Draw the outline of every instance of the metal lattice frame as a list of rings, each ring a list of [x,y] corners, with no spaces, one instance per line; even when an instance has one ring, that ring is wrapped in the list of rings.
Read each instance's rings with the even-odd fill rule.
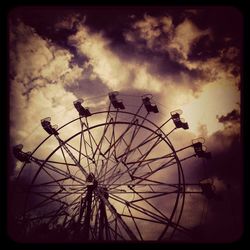
[[[204,188],[197,191],[186,191],[187,185],[201,186],[198,184],[186,184],[181,162],[196,156],[209,158],[211,154],[202,150],[202,145],[199,141],[177,150],[176,151],[168,137],[177,128],[188,129],[188,124],[183,122],[180,118],[180,112],[171,112],[171,117],[159,127],[148,118],[149,113],[159,113],[156,105],[151,104],[151,97],[143,96],[141,105],[135,113],[126,111],[122,101],[116,99],[118,92],[109,93],[110,103],[108,110],[91,113],[81,105],[82,99],[73,103],[79,113],[79,117],[58,128],[51,126],[50,119],[42,119],[42,126],[49,135],[38,146],[32,153],[24,153],[21,146],[15,147],[14,152],[17,158],[24,162],[16,181],[21,183],[27,170],[33,172],[30,176],[30,181],[21,188],[18,184],[18,193],[25,192],[24,208],[19,215],[18,220],[24,222],[32,231],[32,226],[41,221],[53,228],[59,225],[69,232],[68,241],[109,240],[173,240],[176,234],[183,234],[188,235],[190,230],[181,225],[180,222],[184,207],[186,193],[205,193]],[[51,151],[45,159],[38,158],[36,154],[53,136],[58,145]],[[66,128],[78,122],[80,130],[65,140],[59,134]],[[189,148],[194,148],[194,153],[181,159],[176,154]],[[170,132],[166,133],[162,129],[172,120],[175,126]],[[100,116],[105,117],[105,121],[93,124],[94,118]],[[144,105],[146,111],[144,115],[140,114]]]

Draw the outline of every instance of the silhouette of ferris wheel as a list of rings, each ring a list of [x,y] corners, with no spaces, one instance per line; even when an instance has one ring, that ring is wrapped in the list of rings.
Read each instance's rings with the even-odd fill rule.
[[[170,117],[159,126],[150,120],[150,116],[156,116],[159,111],[150,94],[142,96],[142,101],[136,112],[132,112],[126,109],[122,100],[118,99],[119,92],[112,92],[108,94],[109,104],[107,110],[94,112],[83,106],[83,99],[78,99],[73,104],[80,116],[60,127],[52,126],[50,117],[41,120],[42,127],[49,135],[37,146],[33,152],[23,152],[21,144],[14,147],[13,152],[16,158],[23,162],[22,166],[16,180],[16,194],[22,202],[18,204],[19,210],[15,215],[18,225],[23,228],[22,239],[32,238],[38,241],[63,241],[74,242],[97,241],[169,241],[184,237],[189,237],[190,229],[182,225],[181,220],[185,206],[185,194],[190,193],[198,193],[210,198],[214,196],[214,188],[212,183],[208,181],[193,183],[186,183],[183,168],[184,161],[193,157],[209,159],[211,155],[204,147],[202,138],[193,140],[191,144],[181,148],[175,149],[169,137],[176,129],[188,129],[188,123],[181,118],[182,110],[170,112]],[[187,151],[185,157],[181,158],[181,153]]]

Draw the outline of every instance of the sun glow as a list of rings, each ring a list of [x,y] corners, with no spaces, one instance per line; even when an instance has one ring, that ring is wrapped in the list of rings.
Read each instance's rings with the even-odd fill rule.
[[[198,97],[186,98],[180,107],[183,111],[183,116],[189,124],[190,131],[198,135],[200,134],[200,130],[201,126],[205,125],[208,136],[222,129],[223,129],[223,124],[218,121],[217,116],[221,116],[226,114],[235,109],[239,110],[240,97],[240,93],[236,87],[234,83],[230,82],[222,81],[214,82],[210,84],[205,85],[201,91]]]

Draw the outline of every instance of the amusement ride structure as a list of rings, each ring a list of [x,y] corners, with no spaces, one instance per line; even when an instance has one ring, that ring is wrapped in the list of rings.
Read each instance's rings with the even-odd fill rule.
[[[171,112],[169,118],[159,126],[152,121],[151,116],[156,116],[159,111],[157,106],[153,101],[152,95],[145,95],[141,97],[141,104],[135,113],[127,110],[126,104],[118,98],[119,92],[112,92],[108,94],[109,104],[106,110],[94,112],[85,107],[82,99],[76,100],[73,104],[79,116],[59,128],[53,125],[49,117],[41,120],[41,126],[48,135],[32,152],[25,152],[21,144],[14,147],[13,152],[16,158],[23,163],[16,179],[15,193],[22,202],[18,204],[19,208],[15,215],[16,222],[25,227],[24,237],[28,235],[39,225],[46,225],[49,231],[58,230],[66,234],[55,241],[83,242],[88,241],[173,241],[184,238],[189,240],[190,234],[190,229],[182,225],[182,216],[185,209],[185,197],[187,193],[204,196],[210,199],[214,194],[214,188],[212,183],[208,181],[193,183],[187,182],[184,175],[183,166],[188,159],[195,157],[207,159],[211,158],[211,153],[206,151],[203,138],[194,140],[189,145],[176,149],[169,137],[177,129],[187,130],[189,126],[181,117],[181,110]]]

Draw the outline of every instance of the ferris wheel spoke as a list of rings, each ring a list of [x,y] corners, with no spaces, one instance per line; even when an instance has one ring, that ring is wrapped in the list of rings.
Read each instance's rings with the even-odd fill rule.
[[[87,156],[89,155],[88,151],[87,147],[88,149],[87,144],[90,148],[91,147],[87,141],[86,142],[85,138],[83,130],[82,133],[81,133],[84,144],[84,148],[85,150],[87,163],[89,172],[90,172],[90,166],[89,168],[90,164],[90,160],[93,161],[93,159],[91,159]]]
[[[131,179],[133,178],[130,172],[130,170],[126,164],[125,162],[121,161],[116,164],[109,170],[109,172],[108,170],[106,175],[108,176],[108,173],[112,171],[112,173],[110,174],[108,178],[104,179],[103,182],[107,182],[105,183],[110,184],[110,181],[113,180],[112,184],[114,183],[127,173],[130,177]],[[121,165],[120,168],[117,172],[115,172],[116,170],[119,165],[119,163],[123,163],[121,164],[125,167],[125,171],[121,171]],[[116,177],[118,178],[114,180],[115,177]]]
[[[145,154],[140,157],[139,156],[139,160],[145,160],[146,158],[158,144],[162,141],[161,138],[157,138],[156,142],[151,146],[149,150],[147,150]],[[138,166],[134,172],[133,170],[133,174],[135,174],[135,173],[142,163],[139,163]],[[132,164],[131,168],[133,166]]]
[[[178,193],[177,189],[176,191],[166,192],[137,192],[139,191],[135,192],[142,198],[130,201],[132,203],[140,202],[141,201],[145,201],[150,199],[157,198],[161,196],[169,195]],[[134,194],[134,192],[128,192],[124,193],[118,192],[112,192],[112,194],[121,194],[119,195],[126,194]],[[146,196],[144,197],[141,195],[148,194],[150,193],[154,193],[154,195],[150,196]]]
[[[115,177],[120,176],[114,181],[110,185],[114,184],[121,176],[127,173],[128,173],[132,180],[134,179],[138,179],[139,178],[138,176],[134,176],[134,171],[132,173],[132,170],[135,170],[137,169],[137,166],[134,166],[136,162],[140,163],[146,161],[151,161],[151,164],[153,161],[157,161],[158,159],[162,159],[165,157],[161,157],[152,159],[154,158],[148,160],[140,161],[126,162],[128,163],[122,162],[123,164],[126,168],[126,170],[120,173],[121,172],[118,172],[114,175],[113,173],[109,178],[109,179],[113,179]],[[155,170],[153,171],[151,168],[151,172],[147,173],[143,176],[141,176],[139,177],[149,176],[154,173],[160,170],[161,169],[165,168],[174,164],[176,164],[176,162],[172,164],[171,161],[175,160],[174,159],[174,158],[170,160],[169,161],[169,162],[164,164]],[[128,167],[127,165],[131,163],[133,166]],[[130,181],[128,181],[124,183],[129,185]],[[142,167],[147,164],[143,164],[145,165],[141,165],[140,167]],[[167,155],[166,158],[169,158]],[[108,184],[107,181],[106,184]],[[116,167],[118,166],[113,166]]]
[[[140,169],[144,168],[145,166],[149,167],[149,171],[143,175],[143,176],[147,176],[149,173],[150,175],[164,168],[166,168],[175,164],[177,163],[175,162],[170,164],[170,162],[171,162],[176,158],[174,158],[170,159],[167,163],[162,164],[160,167],[156,168],[155,167],[157,166],[155,166],[158,159],[156,159],[150,161],[149,163],[147,160],[145,164],[141,164],[145,161],[140,161],[139,160],[138,165],[133,164],[133,169],[132,167],[130,167],[132,171],[132,168],[133,170],[132,174],[134,178],[136,178],[135,173],[138,172],[138,167],[140,167]],[[154,171],[152,166],[151,168],[149,164],[153,165],[154,162]],[[161,159],[159,159],[159,160],[163,160]],[[142,175],[140,176],[142,177]]]
[[[65,155],[63,151],[63,150],[62,146],[60,149],[63,156],[64,161],[67,168],[68,174],[71,175],[71,173],[68,165],[67,162]]]
[[[116,140],[115,131],[115,127],[118,115],[118,111],[117,113],[116,111],[114,121],[112,124],[112,129],[111,138],[111,142],[113,139],[114,143]],[[111,155],[115,155],[114,156],[116,160],[117,155],[116,150],[116,145],[114,149],[114,154]]]
[[[138,226],[132,213],[129,207],[130,206],[127,206],[130,216],[132,219],[135,226],[136,230],[137,231],[139,236],[142,241],[143,241],[143,238]]]
[[[116,149],[117,145],[119,144],[115,145],[117,144],[114,144],[113,149],[112,151],[108,151],[108,156],[107,154],[106,162],[104,164],[104,170],[105,168],[103,179],[105,180],[107,176],[109,163],[113,155],[115,156],[116,154]],[[114,139],[114,135],[113,133],[110,140],[107,139],[107,141],[109,142],[109,146],[110,148],[113,141],[115,138]],[[115,165],[117,165],[116,162]],[[114,127],[113,128],[114,130]]]
[[[132,217],[135,219],[137,219],[142,221],[146,221],[152,223],[163,224],[163,222],[161,221],[151,219],[135,216]],[[122,214],[123,217],[127,217],[130,218],[131,216],[130,215]]]
[[[131,174],[129,173],[127,168],[126,167],[125,171],[121,172],[119,171],[118,170],[116,174],[113,174],[108,177],[109,178],[103,179],[103,182],[105,182],[107,186],[114,184],[114,183],[127,173],[128,173],[128,175],[131,179]],[[117,177],[116,179],[114,178]],[[111,183],[109,182],[112,181]],[[117,167],[116,165],[115,167]]]
[[[157,135],[152,138],[151,139],[142,141],[140,144],[135,147],[131,149],[126,153],[125,152],[118,156],[117,155],[117,159],[118,159],[125,156],[127,154],[129,154],[137,150],[141,147],[157,138],[159,138],[159,135]]]
[[[138,119],[135,119],[133,123],[134,124],[134,128],[132,132],[132,134],[130,138],[130,141],[127,143],[123,137],[122,139],[126,145],[126,147],[124,151],[124,154],[125,158],[124,160],[125,162],[128,156],[128,153],[130,149],[134,139],[135,139],[135,137],[138,133],[140,128],[140,126],[138,130]]]
[[[112,167],[109,168],[109,170],[107,170],[107,166],[104,166],[104,162],[102,165],[102,168],[99,174],[99,176],[97,176],[98,182],[99,180],[99,183],[107,182],[107,179],[111,177],[109,176],[112,176],[117,167],[118,167],[119,163],[115,163]],[[113,172],[111,175],[110,172],[111,172],[113,171]],[[108,178],[105,178],[106,177]]]
[[[161,170],[167,168],[171,166],[175,166],[173,165],[177,164],[177,160],[176,162],[171,162],[176,158],[172,158],[172,159],[168,161],[169,162],[163,164],[156,169],[151,172],[145,174],[139,177],[138,176],[134,176],[134,178],[137,178],[142,179],[138,182],[137,183],[137,184],[144,180],[143,176],[144,177],[146,177],[146,178],[151,176]],[[184,161],[193,157],[196,156],[195,154],[184,158],[180,160],[180,162]]]
[[[84,156],[86,159],[91,161],[94,162],[93,158],[89,157],[89,156],[84,154],[80,151],[71,145],[67,142],[64,144],[68,146],[76,152],[79,153],[80,159],[81,160]],[[80,165],[80,160],[79,162]],[[75,164],[74,165],[75,167]]]
[[[162,137],[162,134],[158,134],[152,138],[151,137],[156,134],[159,130],[162,132],[164,131],[161,131],[161,128],[171,120],[171,118],[169,119],[159,127],[155,130],[157,131],[151,132],[151,134],[144,139],[141,143],[132,149],[127,152],[128,155],[129,153],[134,151],[134,150],[138,149],[146,144],[151,141],[160,136],[161,138],[165,138],[167,137],[164,133]],[[122,157],[126,154],[124,152],[123,154],[117,157],[118,158]]]
[[[50,170],[55,172],[56,173],[71,179],[80,184],[84,184],[82,179],[76,176],[71,175],[63,170],[56,167],[47,162],[45,162],[39,165],[43,167],[40,169],[46,168]]]
[[[170,153],[168,154],[167,154],[163,156],[155,158],[140,160],[144,162],[150,161],[159,160],[167,158],[174,157],[174,153]],[[175,150],[175,153],[177,153],[186,149],[190,147],[192,147],[192,145],[191,145],[184,147],[177,150]],[[155,137],[151,139],[152,140],[146,141],[146,142],[139,145],[138,147],[142,146],[158,137],[158,136]],[[127,164],[131,164],[139,162],[137,161],[134,161],[130,162],[126,162]],[[138,149],[136,146],[134,149],[130,150],[130,152],[131,152]],[[120,156],[117,158],[122,157],[122,155]],[[196,155],[192,155],[191,157],[195,156]],[[141,154],[142,156],[142,153]]]
[[[32,207],[26,210],[25,213],[29,212],[33,210],[49,204],[52,202],[58,202],[56,201],[58,200],[53,198],[58,195],[61,191],[62,193],[62,190],[60,190],[54,193],[50,196],[46,196],[40,193],[37,194],[37,196],[41,196],[41,197],[46,199],[36,204]],[[60,203],[65,204],[67,203],[60,201]]]
[[[93,156],[94,157],[97,153],[99,150],[99,155],[102,155],[102,151],[101,150],[103,142],[103,141],[105,138],[106,132],[107,132],[109,127],[112,123],[113,122],[113,118],[110,118],[109,123],[107,120],[105,125],[104,127],[104,131],[103,129],[102,135],[100,139],[100,140],[97,145],[94,153]]]
[[[110,194],[110,198],[116,201],[117,202],[121,203],[123,205],[128,206],[136,211],[140,212],[141,213],[145,216],[147,216],[154,219],[159,221],[160,223],[165,224],[166,222],[165,218],[161,217],[160,215],[156,214],[151,211],[146,209],[145,207],[141,207],[136,204],[132,204],[126,200],[122,198],[121,197],[114,194]]]
[[[138,166],[135,167],[134,166],[136,164],[131,164],[133,165],[128,167],[124,161],[120,160],[121,164],[122,162],[125,167],[126,167],[126,171],[124,171],[120,173],[118,173],[115,175],[112,174],[109,179],[113,178],[117,176],[119,177],[113,181],[112,184],[114,183],[124,175],[124,174],[128,173],[128,174],[132,180],[135,177],[133,176],[136,171],[140,166],[142,163],[141,161],[140,163],[140,159],[144,160],[150,153],[154,148],[154,147],[158,145],[158,143],[159,137],[158,139],[145,154],[140,156],[139,159],[139,163]],[[152,171],[151,166],[150,168],[149,163],[148,165],[150,170]],[[132,172],[129,171],[133,169],[133,167],[134,167],[134,171]],[[115,167],[117,167],[116,165]],[[114,174],[114,171],[113,172]]]
[[[75,157],[65,144],[65,142],[57,135],[54,136],[56,137],[58,141],[60,146],[63,147],[69,156],[73,161],[79,168],[86,178],[87,178],[88,174],[84,168],[79,163]]]
[[[98,144],[95,139],[92,133],[91,134],[91,129],[90,129],[87,117],[85,117],[86,124],[84,125],[86,126],[89,137],[89,141],[92,157],[92,163],[94,164],[95,168],[93,172],[94,172],[94,175],[97,175],[98,173],[98,167],[97,163],[99,159],[99,156],[97,160],[95,159],[96,153],[94,151],[94,146],[96,150],[99,147]]]
[[[97,158],[99,161],[100,156],[104,157],[106,161],[106,163],[104,164],[104,162],[102,160],[102,165],[104,165],[106,169],[105,174],[107,170],[108,161],[112,161],[110,155],[112,155],[113,155],[113,153],[111,154],[108,151],[108,155],[106,158],[105,154],[103,154],[101,150],[103,143],[104,138],[109,144],[109,148],[111,145],[112,141],[116,142],[115,135],[115,124],[117,119],[118,113],[116,110],[115,114],[115,118],[111,117],[109,112],[107,113],[106,124],[100,141],[98,145],[99,145],[101,141],[101,144],[99,150],[98,158]],[[111,139],[109,140],[106,135],[108,128],[112,123],[112,128]],[[114,154],[115,158],[116,158],[116,145],[114,145]],[[97,173],[98,178],[100,174],[102,171],[103,173],[103,167],[102,167],[99,173]],[[111,118],[107,124],[108,118],[109,116]],[[110,110],[111,105],[110,103],[109,110]]]
[[[79,148],[79,154],[78,161],[80,165],[81,163],[81,159],[82,151],[82,147],[83,133],[84,133],[83,130],[83,125],[81,121],[81,119],[79,119],[81,128],[80,142],[79,145],[80,143]]]
[[[53,181],[57,182],[59,186],[60,186],[60,182],[59,184],[58,182],[60,179],[58,180],[51,175],[47,170],[49,170],[60,175],[65,177],[66,178],[70,178],[82,184],[83,184],[82,180],[79,178],[75,177],[64,171],[63,170],[56,167],[46,161],[46,163],[44,160],[38,159],[33,156],[34,157],[31,157],[32,162],[36,163],[39,167],[39,168],[36,173],[34,178],[30,185],[31,186],[33,185],[37,177],[41,170],[43,170]],[[80,180],[77,180],[78,179]]]
[[[93,142],[95,145],[96,148],[98,144],[97,143],[92,133],[91,132],[88,121],[87,117],[85,117],[86,124],[84,125],[86,125],[89,137],[89,140],[91,148],[92,155],[94,155],[94,149]]]
[[[114,144],[113,150],[108,152],[109,154],[108,161],[111,156],[115,159],[116,163],[117,161],[116,159],[117,155],[117,150],[121,142],[120,140],[117,144]],[[111,143],[114,142],[114,143],[116,142],[115,131],[115,123],[117,118],[117,114],[116,112],[115,122],[112,123],[112,131],[111,135],[110,144],[109,146],[111,146]],[[109,141],[108,138],[107,139],[105,135],[106,140]]]
[[[118,175],[118,179],[117,177],[111,184],[113,184],[118,180],[125,174],[126,174],[127,172],[130,177],[132,181],[134,177],[134,173],[135,173],[138,168],[139,170],[139,168],[142,163],[143,162],[139,162],[139,163],[135,168],[134,165],[136,164],[131,164],[133,165],[128,167],[125,162],[122,161],[123,165],[126,167],[126,171],[123,172],[116,175]],[[141,159],[143,160],[147,157],[157,144],[158,144],[158,139],[151,147],[143,156],[139,157],[140,161]],[[129,171],[133,169],[134,166],[134,171],[132,173]],[[112,176],[110,177],[115,177],[113,176]]]
[[[57,164],[61,165],[65,165],[65,162],[63,162],[52,160],[47,160],[46,163]],[[76,164],[68,163],[67,164],[68,166],[72,166],[76,167]],[[42,161],[41,159],[40,161]]]
[[[150,193],[148,192],[135,192],[142,198],[138,199],[131,201],[131,203],[137,203],[135,202],[145,201],[150,199],[157,198],[159,197],[173,194],[178,193],[178,191],[173,191],[171,192],[150,192],[155,194],[154,195],[146,197],[144,197],[140,194]]]
[[[167,137],[163,132],[162,129],[171,119],[172,121],[172,118],[170,118],[165,122],[161,125],[162,126],[157,127],[157,129],[145,138],[142,143],[147,142],[147,141],[152,139],[151,137],[156,133],[159,131],[162,133],[163,133],[162,139],[163,138],[166,138]]]
[[[171,166],[173,166],[178,163],[176,162],[172,162],[175,158],[172,159],[168,161],[169,162],[163,164],[159,167],[153,171],[145,174],[141,176],[134,176],[135,179],[141,179],[136,183],[135,184],[135,185],[140,183],[145,180],[149,177],[163,169],[167,168]],[[182,159],[181,161],[186,160],[194,156],[194,155],[187,157]]]
[[[44,195],[40,193],[37,194],[37,195],[42,197],[46,199],[42,201],[31,208],[27,211],[26,212],[26,213],[33,210],[34,211],[36,210],[34,209],[40,208],[46,206],[47,206],[52,203],[55,202],[57,202],[59,206],[59,203],[62,203],[65,207],[65,209],[70,206],[64,201],[59,200],[65,198],[68,196],[72,195],[72,193],[64,195],[64,196],[57,199],[52,197],[55,197],[55,195],[53,196],[54,195],[48,196],[50,197]],[[58,194],[57,192],[56,195]]]
[[[47,175],[48,176],[52,179],[55,184],[56,182],[59,187],[62,187],[60,182],[62,179],[57,180],[59,179],[54,179],[56,178],[45,169],[47,168],[42,168],[42,169]],[[67,178],[62,178],[65,179]]]
[[[190,230],[181,225],[175,223],[168,218],[167,219],[162,217],[159,215],[149,210],[144,207],[139,206],[135,204],[128,203],[125,199],[123,199],[120,197],[113,194],[110,194],[110,198],[126,206],[128,206],[136,211],[140,212],[143,216],[147,216],[152,219],[154,219],[153,223],[154,222],[156,223],[158,222],[159,224],[166,225],[166,224],[173,228],[175,228],[180,231],[187,232],[191,231]],[[124,216],[127,217],[124,214],[120,216]],[[145,218],[146,220],[148,219],[146,218]]]
[[[154,174],[159,172],[160,170],[165,169],[178,163],[175,160],[174,162],[175,158],[173,158],[171,159],[166,163],[163,164],[157,168],[150,172],[144,174],[138,177],[139,176],[134,176],[134,178],[137,178],[142,179],[137,183],[141,183],[139,182],[143,181],[143,179],[151,176]]]
[[[96,154],[98,150],[99,152],[97,160],[98,161],[101,154],[104,158],[105,157],[102,152],[102,150],[101,150],[104,138],[106,138],[106,133],[109,127],[113,122],[113,118],[110,116],[110,112],[111,104],[110,102],[106,117],[105,122],[105,126],[104,126],[102,134],[100,140],[97,145],[96,148],[95,153],[94,151],[93,158]],[[116,113],[116,118],[117,116],[117,111]],[[109,122],[108,120],[109,118]]]
[[[110,185],[109,188],[109,193],[130,193],[124,189],[117,189],[120,187],[129,187],[131,186],[140,188],[143,187],[148,187],[152,190],[151,191],[139,192],[142,193],[162,193],[162,191],[154,191],[156,190],[152,189],[152,185],[154,187],[168,188],[174,188],[177,190],[180,186],[183,190],[184,185],[183,184],[175,183],[177,184],[172,183],[170,184],[157,181],[145,178],[142,180],[149,183],[140,184],[142,183],[134,183],[130,185],[128,184],[130,183],[114,184]],[[106,182],[102,185],[107,186]],[[189,184],[192,185],[200,185],[198,184]],[[135,193],[133,192],[131,191],[131,193]]]
[[[123,237],[119,227],[119,225],[117,225],[117,226],[114,230],[109,224],[108,227],[113,233],[114,239],[117,240],[118,235],[121,239],[122,240],[126,241],[127,240]],[[119,229],[119,233],[118,231]]]
[[[105,166],[104,167],[104,162],[105,161],[101,160],[101,167],[99,168],[101,168],[98,175],[97,176],[96,178],[100,184],[101,182],[101,178],[105,176],[104,175],[103,173],[107,172],[105,170],[104,172]]]
[[[99,180],[100,179],[104,178],[103,182],[104,180],[105,182],[105,177],[109,175],[111,177],[115,174],[115,170],[116,172],[118,166],[119,166],[120,161],[117,160],[116,153],[116,147],[118,147],[118,146],[121,142],[121,140],[124,141],[123,137],[117,144],[117,145],[114,146],[114,150],[112,152],[112,156],[109,152],[109,154],[107,158],[108,160],[106,162],[104,174],[103,176],[98,175]],[[115,164],[109,168],[109,170],[107,169],[108,165],[108,162],[111,161]],[[99,174],[101,174],[102,173],[104,168],[102,168]],[[113,134],[112,139],[113,137],[115,142],[115,134]],[[112,142],[112,141],[113,140],[109,141],[110,146]],[[112,159],[114,156],[114,162]],[[109,173],[112,172],[111,174]]]
[[[150,202],[147,200],[150,198],[146,197],[148,198],[142,196],[141,194],[137,192],[134,188],[130,187],[135,193],[136,194],[140,197],[141,197],[141,201],[142,200],[152,207],[152,208],[160,214],[167,220],[168,220],[170,219],[166,217],[160,210],[155,207],[155,205],[154,205]],[[133,202],[132,200],[131,202]]]
[[[145,154],[138,157],[137,161],[139,161],[139,162],[138,166],[134,167],[134,165],[136,164],[132,164],[131,167],[130,165],[128,169],[131,170],[132,170],[133,166],[134,168],[134,171],[131,173],[129,174],[132,176],[133,178],[133,176],[142,163],[142,162],[151,152],[158,144],[159,138],[157,140]],[[149,164],[145,164],[149,167],[149,168],[152,172],[151,166],[150,168]]]
[[[140,149],[141,148],[136,148],[136,151],[137,149],[139,153],[142,157],[143,155],[143,154]],[[152,171],[152,170],[149,164],[148,163],[146,164],[151,171]],[[125,160],[126,162],[126,164],[128,164],[127,160],[127,156]],[[130,162],[129,164],[137,163],[139,162],[132,162],[134,163]],[[136,152],[134,151],[129,151],[132,152]],[[128,157],[128,154],[127,155]]]
[[[61,191],[61,194],[65,194],[69,195],[76,194],[81,194],[85,191],[84,190],[82,187],[77,189],[71,190],[73,191],[66,190],[66,188],[62,186],[54,185],[48,185],[46,186],[45,184],[44,188],[48,188],[46,189],[58,187],[62,189],[63,190],[65,191]],[[47,194],[54,193],[54,192],[53,188],[52,190],[47,191],[43,191],[37,190],[39,191],[33,190],[31,190],[30,193],[33,194]],[[38,186],[39,188],[42,186]],[[31,187],[34,188],[34,186]]]
[[[105,179],[110,179],[115,173],[118,167],[120,162],[118,162],[116,158],[113,161],[113,156],[115,157],[115,153],[114,155],[111,155],[109,151],[108,155],[107,160],[104,167],[103,166],[98,176],[97,177],[101,182],[108,181]],[[116,147],[118,146],[121,141],[121,139],[118,144],[115,147],[114,145],[114,149],[112,153],[112,154],[116,151]],[[110,166],[108,170],[108,162],[113,162],[113,166]],[[100,177],[100,175],[102,172],[103,174]],[[111,142],[110,143],[111,145]]]
[[[113,147],[117,145],[115,144],[118,144],[129,130],[133,127],[133,123],[131,124],[129,124],[123,132],[116,140],[113,144],[109,146],[109,147],[104,153],[105,156],[112,148],[115,148]]]
[[[135,125],[135,126],[134,130],[133,130],[131,138],[129,143],[127,145],[126,141],[125,143],[127,147],[124,151],[125,151],[125,157],[124,161],[126,161],[128,156],[128,152],[130,151],[130,148],[136,136],[139,132],[142,126],[146,120],[148,115],[150,114],[148,112],[144,118],[143,116],[143,119],[141,123],[139,125],[138,120],[138,119],[133,120],[134,118],[130,121]]]
[[[32,188],[36,187],[45,186],[50,186],[50,184],[57,183],[61,181],[64,181],[70,178],[71,177],[67,177],[63,178],[51,181],[41,183],[37,184],[28,185],[29,188],[34,187]],[[59,184],[58,186],[60,186]]]
[[[158,157],[147,159],[139,160],[141,159],[137,160],[128,162],[126,162],[127,165],[139,163],[155,162],[156,161],[166,159],[175,157],[174,156],[174,154],[170,153],[172,154],[163,155],[165,156]]]
[[[144,185],[148,185],[152,186],[155,185],[159,185],[157,186],[162,185],[164,187],[178,187],[178,186],[183,184],[181,183],[170,183],[162,182],[146,178],[138,177],[136,177],[136,179],[140,179],[146,182],[150,182],[148,183],[141,184],[141,182],[139,183],[134,183],[134,186]]]
[[[72,192],[67,192],[66,195],[56,198],[53,198],[56,196],[63,193],[62,189],[57,192],[53,194],[55,195],[47,196],[45,195],[40,192],[38,192],[34,193],[38,196],[42,196],[41,197],[45,198],[45,200],[41,202],[47,202],[45,201],[51,202],[55,202],[53,201],[61,203],[65,205],[69,205],[64,201],[61,200],[71,195],[73,195],[77,194],[80,189],[77,190],[71,193]],[[33,191],[32,193],[34,194]]]
[[[131,162],[128,162],[125,164],[130,165],[130,164],[133,165],[128,168],[134,171],[132,173],[133,177],[135,173],[137,171],[139,166],[141,170],[144,166],[150,167],[149,168],[150,171],[149,174],[157,170],[152,170],[152,166],[151,168],[149,164],[152,164],[156,162],[165,158],[165,159],[169,159],[171,157],[169,156],[164,157],[154,158],[139,160]],[[169,163],[175,159],[174,156],[171,156],[173,158],[168,161],[168,162],[163,164],[162,166],[166,167]],[[161,169],[159,166],[159,170]],[[138,165],[135,164],[139,163],[138,164]]]

